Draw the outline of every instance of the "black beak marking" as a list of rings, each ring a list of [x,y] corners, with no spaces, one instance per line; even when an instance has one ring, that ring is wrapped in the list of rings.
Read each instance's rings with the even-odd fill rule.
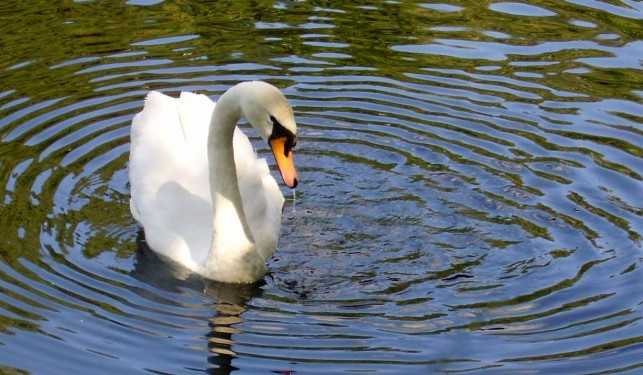
[[[270,116],[270,120],[272,121],[273,125],[273,129],[269,139],[270,140],[278,138],[287,138],[284,146],[284,155],[287,156],[291,152],[292,148],[296,146],[297,140],[296,136],[289,130],[284,127],[274,116]]]

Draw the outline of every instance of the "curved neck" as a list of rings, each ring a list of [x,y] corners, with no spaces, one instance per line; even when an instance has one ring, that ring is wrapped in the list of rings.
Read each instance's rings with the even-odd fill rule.
[[[213,218],[213,238],[211,252],[216,257],[216,250],[225,251],[229,244],[252,246],[254,242],[253,236],[246,219],[238,184],[233,146],[233,137],[236,125],[242,114],[240,107],[239,91],[232,88],[223,94],[216,104],[211,120],[208,139],[209,182],[212,196]]]

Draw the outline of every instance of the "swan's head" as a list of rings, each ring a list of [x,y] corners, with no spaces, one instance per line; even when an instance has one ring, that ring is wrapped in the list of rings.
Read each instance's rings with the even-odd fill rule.
[[[298,176],[294,166],[292,149],[297,143],[297,128],[292,108],[288,101],[279,89],[267,83],[258,81],[239,83],[238,88],[242,90],[240,97],[240,104],[243,115],[270,146],[285,184],[291,188],[295,188],[298,183]]]

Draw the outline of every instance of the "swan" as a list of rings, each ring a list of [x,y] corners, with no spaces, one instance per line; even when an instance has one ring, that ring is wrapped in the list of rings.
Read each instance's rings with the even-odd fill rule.
[[[205,96],[183,91],[178,99],[153,91],[147,93],[143,110],[134,116],[131,124],[130,141],[129,175],[131,192],[130,211],[143,228],[147,245],[163,258],[169,259],[206,278],[218,281],[234,283],[249,283],[261,279],[267,271],[266,260],[276,249],[279,235],[284,198],[276,181],[270,174],[267,162],[257,157],[248,138],[235,126],[242,116],[246,118],[272,150],[283,180],[288,187],[295,188],[298,183],[298,175],[294,166],[292,148],[296,145],[297,129],[292,108],[280,90],[264,81],[241,82],[226,91],[216,103]]]

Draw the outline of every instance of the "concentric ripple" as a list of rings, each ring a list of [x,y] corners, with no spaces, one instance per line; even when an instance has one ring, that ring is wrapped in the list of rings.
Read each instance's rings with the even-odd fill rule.
[[[641,370],[641,194],[643,186],[640,26],[643,10],[636,2],[604,3],[592,1],[415,4],[411,2],[353,3],[278,2],[274,3],[149,1],[110,4],[83,2],[56,6],[10,2],[0,7],[6,55],[0,58],[0,229],[0,372],[62,373],[231,373],[430,373],[441,372],[504,373],[616,373]],[[145,245],[144,237],[129,212],[128,159],[130,122],[150,88],[176,95],[182,90],[198,91],[215,98],[237,81],[262,78],[280,87],[293,104],[300,131],[295,157],[302,183],[294,194],[287,190],[279,250],[269,262],[270,273],[257,285],[226,285],[204,280],[158,259]],[[246,123],[241,125],[260,155],[269,156],[268,148]]]

